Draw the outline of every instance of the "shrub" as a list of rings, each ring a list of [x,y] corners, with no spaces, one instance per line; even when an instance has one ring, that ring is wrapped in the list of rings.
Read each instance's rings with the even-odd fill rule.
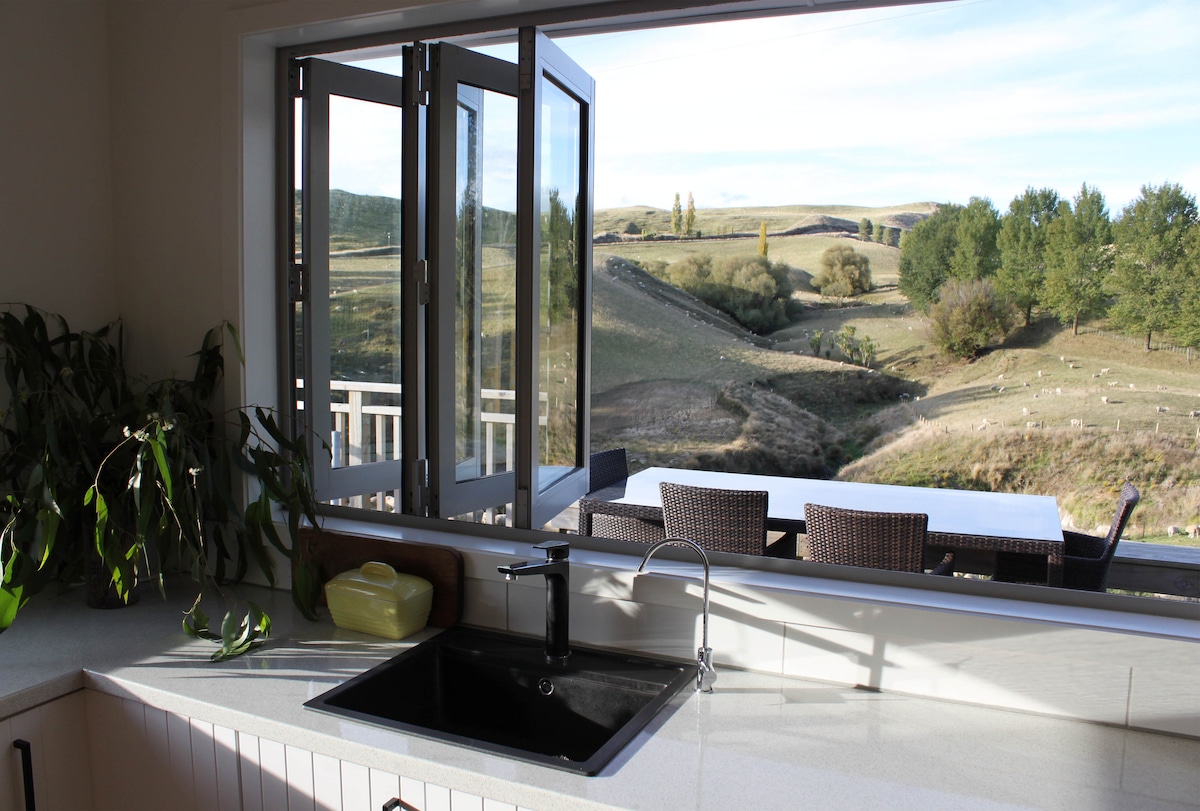
[[[761,333],[781,328],[788,323],[788,305],[792,292],[787,265],[773,264],[763,256],[726,258],[715,263],[710,255],[699,254],[689,256],[669,266],[665,277],[672,284],[695,295],[706,303],[730,314],[750,330]]]
[[[934,343],[941,352],[960,358],[974,358],[984,348],[994,341],[1002,340],[1013,324],[1013,313],[1010,307],[1000,298],[989,280],[974,279],[966,281],[951,279],[939,288],[939,298],[930,311]]]
[[[873,289],[870,268],[869,257],[856,252],[852,247],[842,245],[828,248],[823,254],[821,260],[822,268],[813,279],[812,284],[823,296],[840,297],[850,297]]]

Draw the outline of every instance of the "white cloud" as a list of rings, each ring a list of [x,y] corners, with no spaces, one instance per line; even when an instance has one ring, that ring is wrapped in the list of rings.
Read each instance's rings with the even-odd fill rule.
[[[704,198],[789,203],[818,202],[809,193],[897,195],[871,203],[992,196],[999,208],[1028,185],[1053,187],[1068,195],[1087,181],[1118,200],[1159,173],[1186,184],[1200,135],[1187,150],[1186,132],[1200,132],[1200,21],[1188,5],[1174,0],[1145,3],[1025,2],[975,2],[816,15],[600,37],[593,42],[563,40],[563,48],[597,77],[598,206],[663,201],[682,187],[709,188]],[[838,196],[823,201],[857,203],[865,200]],[[856,160],[829,158],[834,153],[859,156]],[[1120,143],[1120,150],[1104,152],[1105,143]]]

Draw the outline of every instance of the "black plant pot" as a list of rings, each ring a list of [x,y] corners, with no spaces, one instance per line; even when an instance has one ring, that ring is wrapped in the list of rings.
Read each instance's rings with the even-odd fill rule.
[[[101,558],[98,554],[88,554],[85,560],[85,584],[87,595],[87,605],[92,608],[103,609],[123,608],[138,603],[139,595],[136,585],[130,589],[127,595],[127,600],[123,600],[118,593],[109,573],[103,565]]]

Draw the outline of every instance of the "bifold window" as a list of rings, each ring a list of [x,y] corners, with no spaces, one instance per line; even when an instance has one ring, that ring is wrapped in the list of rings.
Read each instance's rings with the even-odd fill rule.
[[[292,62],[293,225],[292,307],[297,410],[312,446],[319,498],[326,503],[415,515],[539,528],[585,493],[588,427],[591,283],[593,81],[539,31],[520,30],[517,65],[445,42],[406,45],[397,59],[366,61],[346,53]]]

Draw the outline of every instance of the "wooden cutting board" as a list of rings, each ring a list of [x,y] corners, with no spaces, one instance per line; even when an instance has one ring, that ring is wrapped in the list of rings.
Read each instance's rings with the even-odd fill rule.
[[[302,527],[299,542],[301,559],[315,561],[322,585],[341,572],[358,568],[365,562],[376,561],[389,564],[398,572],[416,575],[425,578],[433,585],[433,598],[429,624],[446,629],[458,623],[463,612],[463,561],[461,553],[451,548],[409,541],[399,541]],[[324,604],[323,590],[319,601]]]

